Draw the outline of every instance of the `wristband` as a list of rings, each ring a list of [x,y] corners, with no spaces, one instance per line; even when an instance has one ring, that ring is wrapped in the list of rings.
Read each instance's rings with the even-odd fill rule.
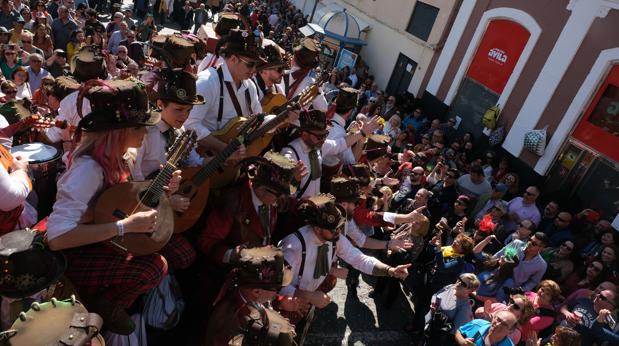
[[[122,220],[120,220],[116,222],[117,232],[118,230],[118,235],[119,237],[123,237],[125,233],[124,224],[123,225]]]

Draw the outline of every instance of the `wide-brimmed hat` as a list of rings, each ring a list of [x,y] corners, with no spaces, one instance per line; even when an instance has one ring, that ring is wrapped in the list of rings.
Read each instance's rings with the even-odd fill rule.
[[[71,73],[77,81],[82,83],[92,79],[106,79],[108,75],[104,56],[96,45],[89,45],[81,48],[71,59],[70,66]]]
[[[226,39],[225,52],[226,56],[235,55],[241,56],[261,63],[266,63],[267,61],[262,48],[262,44],[259,39],[251,32],[245,30],[235,29],[231,29]]]
[[[262,70],[272,68],[283,67],[287,66],[287,62],[284,58],[285,52],[280,46],[274,43],[271,43],[264,46],[263,49],[266,59],[266,63],[258,65],[258,70]]]
[[[270,188],[284,195],[289,195],[296,192],[296,187],[292,183],[294,176],[294,171],[297,161],[292,160],[276,152],[270,151],[262,157],[255,157],[245,160],[244,163],[250,163],[254,164],[255,169],[249,173],[250,178],[254,184]]]
[[[281,249],[273,246],[258,247],[242,249],[239,254],[239,260],[233,280],[234,284],[239,287],[254,288],[258,288],[277,291],[282,287],[288,286],[292,281],[293,274],[289,267],[285,263],[283,253]]]
[[[92,339],[98,336],[103,324],[103,319],[97,314],[89,313],[83,305],[73,296],[69,299],[60,301],[52,297],[50,301],[41,303],[33,302],[29,310],[21,313],[10,329],[0,334],[1,345],[25,346],[40,345],[84,345],[88,344],[97,345],[101,343],[91,343]]]
[[[194,41],[185,38],[180,34],[176,33],[169,35],[158,35],[152,39],[151,47],[153,47],[151,54],[151,57],[165,61],[169,68],[185,68],[191,61],[192,54],[195,52]]]
[[[32,230],[27,229],[10,232],[0,237],[0,264],[1,268],[0,281],[0,295],[12,298],[23,298],[34,294],[52,285],[63,273],[67,265],[65,257],[59,252],[53,252],[46,248],[43,235]]]
[[[366,186],[370,184],[372,179],[372,174],[369,166],[365,164],[360,163],[356,164],[349,164],[342,166],[342,174],[348,177],[353,177],[358,179],[360,186]]]
[[[241,24],[240,16],[236,13],[228,12],[221,12],[218,17],[218,21],[214,29],[215,33],[220,36],[227,36],[230,30],[238,28]]]
[[[368,161],[372,161],[385,156],[389,154],[389,144],[391,140],[390,136],[384,135],[370,135],[367,140],[364,151],[366,155]]]
[[[68,95],[76,91],[80,88],[81,84],[71,77],[69,76],[59,76],[54,80],[54,84],[52,88],[52,94],[60,100],[64,98]]]
[[[357,105],[357,101],[359,90],[352,88],[347,84],[343,83],[338,87],[339,91],[335,101],[336,105],[336,111],[340,112],[347,111],[353,109]]]
[[[84,96],[89,99],[91,106],[91,112],[84,117],[79,123],[79,127],[86,132],[93,132],[133,127],[138,126],[147,126],[156,124],[160,119],[160,113],[152,111],[149,106],[148,99],[144,85],[134,80],[116,80],[101,82],[92,86],[88,86],[81,92],[80,96]]]
[[[331,184],[330,193],[335,197],[337,202],[356,202],[360,197],[360,186],[358,178],[336,177],[331,180]]]
[[[336,200],[334,196],[330,194],[320,194],[303,201],[299,206],[299,212],[305,222],[310,225],[319,227],[324,229],[335,230],[340,227],[345,223],[345,216],[346,214],[342,207],[336,204]]]
[[[204,104],[205,102],[204,98],[196,93],[196,77],[195,75],[180,68],[174,69],[166,69],[161,72],[163,81],[159,82],[157,93],[155,98],[176,103],[190,105]]]
[[[328,132],[328,124],[327,120],[326,113],[319,110],[314,109],[309,111],[301,111],[299,118],[300,127],[299,128],[300,130],[315,131]]]
[[[299,67],[304,68],[316,68],[319,64],[320,43],[313,39],[308,37],[306,37],[301,41],[299,45],[294,48],[294,57],[296,62]]]

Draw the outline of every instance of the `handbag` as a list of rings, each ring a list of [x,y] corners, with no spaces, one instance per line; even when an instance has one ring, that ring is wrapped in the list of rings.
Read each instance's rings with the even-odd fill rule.
[[[543,156],[546,147],[547,131],[548,125],[543,128],[538,130],[532,130],[526,133],[524,139],[524,147],[528,150],[534,153],[539,156]]]
[[[166,275],[157,286],[151,289],[147,295],[143,315],[146,324],[157,329],[169,330],[175,327],[178,323],[184,310],[185,305],[178,282],[172,275]]]

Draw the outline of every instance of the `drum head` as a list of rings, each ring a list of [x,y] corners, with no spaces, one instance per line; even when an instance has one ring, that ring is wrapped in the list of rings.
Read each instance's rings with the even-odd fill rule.
[[[59,156],[59,152],[55,147],[41,143],[30,143],[11,147],[11,152],[13,156],[20,156],[26,159],[29,163],[34,164],[49,161]]]

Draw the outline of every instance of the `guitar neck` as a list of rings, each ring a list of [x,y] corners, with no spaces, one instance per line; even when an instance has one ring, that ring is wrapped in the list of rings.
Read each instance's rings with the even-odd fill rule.
[[[8,138],[13,136],[17,133],[21,131],[30,127],[35,124],[37,120],[33,120],[32,118],[28,117],[6,127],[0,130],[0,137]],[[51,118],[42,118],[41,121],[49,120],[54,122],[44,127],[57,127],[63,129],[67,128],[67,121],[55,120]]]
[[[198,171],[198,173],[193,177],[192,182],[194,185],[198,186],[205,182],[209,178],[214,175],[217,171],[223,164],[227,158],[231,155],[238,149],[241,144],[240,138],[235,138],[220,152],[210,161]]]
[[[270,131],[274,129],[284,121],[287,115],[288,111],[286,108],[285,110],[281,112],[273,119],[259,128],[252,132],[247,136],[246,142],[248,145],[252,143],[256,139],[260,138]],[[291,103],[289,101],[286,105]]]
[[[176,166],[172,163],[168,161],[163,168],[150,184],[148,188],[145,192],[141,199],[143,204],[149,207],[153,208],[157,206],[162,195],[166,191],[162,188],[167,185],[175,170],[176,170]]]

